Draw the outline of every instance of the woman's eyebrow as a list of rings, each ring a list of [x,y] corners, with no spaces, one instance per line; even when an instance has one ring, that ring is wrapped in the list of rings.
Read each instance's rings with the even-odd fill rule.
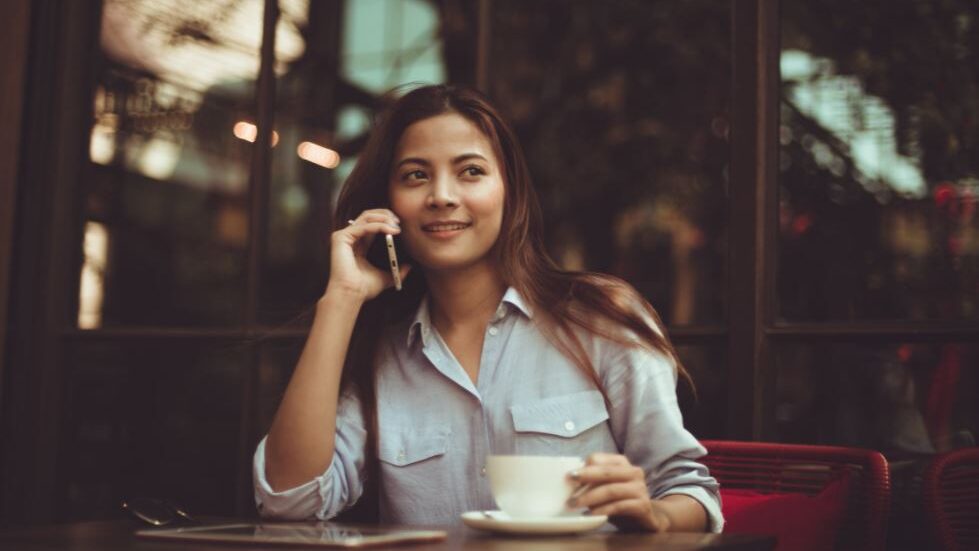
[[[465,161],[474,159],[478,159],[487,162],[489,162],[485,157],[477,153],[467,153],[458,156],[453,159],[453,164],[458,164]]]
[[[426,160],[422,158],[414,157],[410,157],[400,160],[395,166],[395,168],[399,168],[403,165],[411,163],[419,164],[425,166],[430,166],[430,163]]]
[[[452,164],[458,164],[468,160],[477,159],[481,160],[485,162],[490,162],[483,155],[474,152],[472,153],[465,153],[457,156],[452,159]],[[399,168],[403,165],[412,163],[424,166],[431,166],[431,164],[428,160],[418,157],[408,157],[397,162],[394,168]]]

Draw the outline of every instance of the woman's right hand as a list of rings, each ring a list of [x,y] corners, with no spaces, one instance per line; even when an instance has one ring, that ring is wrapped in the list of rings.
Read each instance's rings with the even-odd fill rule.
[[[352,294],[365,302],[374,298],[387,288],[395,285],[389,269],[379,269],[367,260],[366,254],[372,242],[382,234],[398,235],[401,231],[398,217],[389,209],[373,209],[362,212],[352,223],[332,234],[332,244],[329,282],[327,288]],[[407,275],[411,266],[401,265],[400,269],[402,281]]]

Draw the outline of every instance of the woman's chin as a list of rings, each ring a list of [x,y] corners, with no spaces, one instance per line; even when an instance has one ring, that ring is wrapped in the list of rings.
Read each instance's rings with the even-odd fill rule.
[[[466,271],[471,269],[486,261],[486,258],[478,258],[454,256],[438,256],[421,258],[416,257],[416,261],[424,272],[432,274],[446,274],[461,271]]]

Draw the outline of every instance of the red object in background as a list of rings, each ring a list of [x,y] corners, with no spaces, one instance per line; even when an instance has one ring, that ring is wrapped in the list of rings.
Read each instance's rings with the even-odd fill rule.
[[[957,194],[955,187],[951,182],[943,182],[935,186],[933,193],[936,206],[943,207],[955,199]]]
[[[898,358],[902,363],[906,363],[910,361],[912,354],[912,346],[908,344],[904,344],[899,346],[897,350],[897,354]]]
[[[721,488],[722,510],[726,521],[725,532],[776,535],[778,541],[776,549],[790,551],[825,550],[834,549],[849,495],[849,477],[845,475],[832,482],[817,495],[811,496],[795,493],[764,493],[747,490]]]
[[[979,447],[970,447],[938,455],[932,461],[924,473],[922,480],[922,496],[925,521],[937,543],[935,547],[950,550],[979,549]]]
[[[792,231],[795,236],[799,236],[807,232],[813,224],[813,215],[806,213],[800,214],[794,217],[792,221]]]
[[[791,522],[805,522],[800,518],[814,513],[809,508],[816,504],[820,518],[832,519],[826,510],[840,503],[837,492],[832,486],[843,478],[849,481],[838,526],[823,525],[820,530],[833,531],[832,539],[840,549],[883,550],[885,545],[890,501],[890,476],[888,464],[883,455],[874,450],[829,446],[705,440],[701,442],[709,452],[702,460],[727,494],[735,490],[735,508],[738,499],[756,494],[770,495],[772,506],[760,506],[756,517],[744,518],[745,512],[733,511],[738,522],[760,523],[766,533],[781,534],[779,519],[792,518]],[[769,518],[770,507],[778,508],[781,516]],[[787,495],[809,498],[801,501],[782,497]],[[726,512],[722,499],[722,511]]]

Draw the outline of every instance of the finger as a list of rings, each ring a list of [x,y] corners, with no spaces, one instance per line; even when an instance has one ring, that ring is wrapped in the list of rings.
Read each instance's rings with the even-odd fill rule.
[[[584,494],[586,492],[590,490],[593,486],[589,484],[581,484],[575,489],[571,495],[568,500],[569,505],[574,504],[577,498]]]
[[[382,212],[365,212],[354,221],[355,223],[378,222],[386,222],[396,225],[400,224],[399,218],[389,211]]]
[[[631,464],[628,459],[623,455],[600,452],[596,452],[589,455],[586,459],[586,465],[629,465]]]
[[[411,270],[411,265],[399,265],[399,272],[402,282],[404,282],[407,275]],[[385,275],[386,283],[386,288],[394,287],[395,283],[394,278],[389,269]]]
[[[389,209],[370,209],[364,211],[357,217],[356,221],[382,221],[386,219],[390,219],[401,222],[399,218],[394,212]]]
[[[590,509],[590,514],[598,516],[602,515],[613,516],[640,516],[644,514],[646,505],[643,499],[639,498],[616,501],[609,503]]]
[[[401,228],[382,222],[372,222],[368,223],[356,223],[334,233],[334,240],[348,244],[356,256],[364,256],[369,246],[377,234],[387,234],[396,235],[401,232]]]
[[[631,499],[648,499],[648,492],[643,484],[638,484],[634,482],[621,482],[617,483],[604,484],[594,487],[578,496],[569,506],[576,507],[587,507],[592,508],[616,501]]]
[[[570,473],[571,478],[577,482],[586,483],[602,483],[633,480],[644,480],[644,471],[639,467],[631,465],[594,465],[592,466],[587,466]]]
[[[398,226],[387,222],[360,222],[350,225],[342,231],[354,239],[358,240],[366,236],[373,236],[381,233],[395,235],[400,233],[402,229]]]

